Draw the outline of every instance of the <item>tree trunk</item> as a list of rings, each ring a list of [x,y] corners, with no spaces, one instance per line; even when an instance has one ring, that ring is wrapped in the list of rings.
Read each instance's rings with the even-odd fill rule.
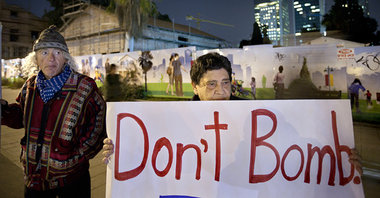
[[[143,72],[145,73],[145,91],[147,94],[147,72]]]

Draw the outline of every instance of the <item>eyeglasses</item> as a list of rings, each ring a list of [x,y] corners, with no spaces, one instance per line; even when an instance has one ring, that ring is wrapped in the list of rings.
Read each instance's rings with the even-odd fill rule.
[[[217,87],[218,81],[214,80],[210,81],[207,81],[206,84],[205,82],[203,86],[205,86],[209,89],[215,89]],[[231,86],[231,81],[229,80],[222,80],[220,84],[220,86],[224,87],[222,88],[227,88]]]

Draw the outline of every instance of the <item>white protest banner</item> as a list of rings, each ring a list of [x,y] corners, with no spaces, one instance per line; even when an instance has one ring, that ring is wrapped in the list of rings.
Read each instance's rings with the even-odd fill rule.
[[[348,154],[354,143],[351,109],[348,100],[291,100],[275,101],[267,100],[265,101],[207,101],[175,102],[129,102],[107,103],[107,128],[108,134],[115,144],[115,152],[107,168],[107,181],[106,194],[108,198],[125,197],[162,198],[185,197],[219,198],[242,197],[281,198],[294,197],[319,197],[328,198],[332,197],[359,198],[364,197],[360,175],[348,161]]]

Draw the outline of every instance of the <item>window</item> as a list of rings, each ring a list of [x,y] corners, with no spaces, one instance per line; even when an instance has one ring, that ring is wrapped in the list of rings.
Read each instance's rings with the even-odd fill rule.
[[[17,35],[19,31],[17,30],[19,29],[10,29],[10,41],[13,42],[17,42],[19,39],[18,35]]]
[[[188,38],[183,37],[179,36],[178,35],[178,39],[179,41],[188,42]]]
[[[31,31],[31,38],[33,41],[39,38],[38,37],[39,32],[37,31]]]
[[[17,19],[18,15],[18,12],[16,11],[12,11],[11,9],[10,14],[11,17],[16,17]]]

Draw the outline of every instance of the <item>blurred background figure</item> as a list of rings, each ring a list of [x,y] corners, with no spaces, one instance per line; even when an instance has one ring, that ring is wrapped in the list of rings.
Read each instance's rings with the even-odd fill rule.
[[[168,94],[169,88],[170,86],[171,88],[171,95],[174,95],[173,91],[174,77],[174,69],[172,64],[174,59],[174,55],[171,55],[169,62],[169,65],[167,69],[167,73],[169,78],[169,82],[167,87],[166,90],[166,94]]]
[[[351,108],[352,110],[355,104],[356,110],[356,112],[360,112],[359,105],[359,89],[361,89],[364,93],[365,89],[362,85],[360,80],[357,78],[356,77],[350,86],[349,88],[350,98]]]
[[[120,75],[117,72],[117,67],[115,64],[111,64],[109,68],[109,72],[106,77],[105,90],[105,94],[106,100],[107,102],[116,101],[121,101],[122,99],[122,84],[120,79]]]

